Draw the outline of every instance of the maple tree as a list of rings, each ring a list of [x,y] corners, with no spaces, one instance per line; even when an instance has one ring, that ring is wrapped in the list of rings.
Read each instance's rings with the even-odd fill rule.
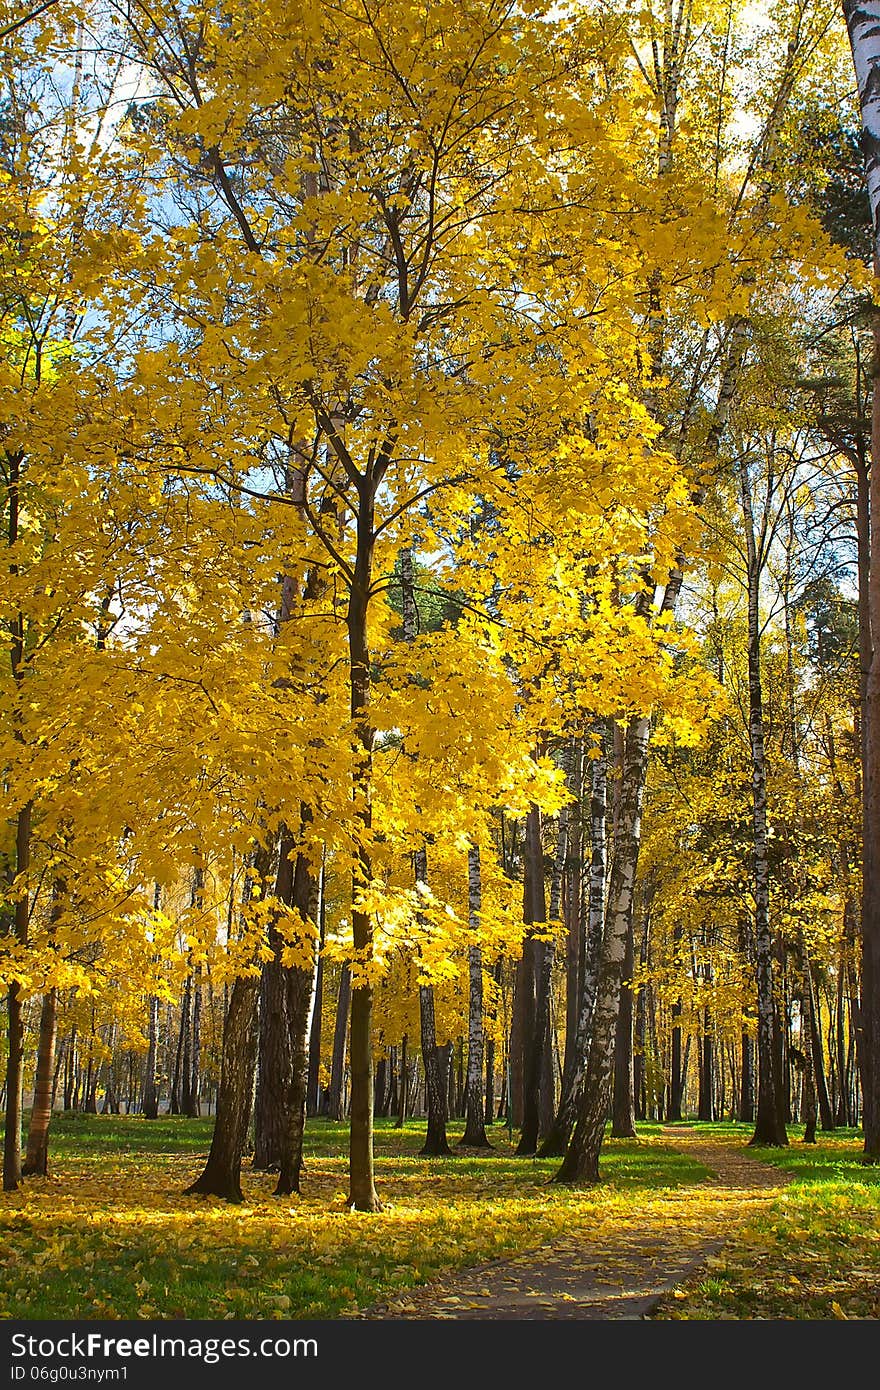
[[[811,644],[812,603],[847,601],[807,572],[810,547],[834,570],[841,537],[816,540],[808,519],[832,497],[840,431],[801,342],[840,292],[863,294],[867,277],[822,224],[786,165],[808,84],[840,80],[844,35],[834,4],[782,4],[760,24],[747,5],[424,5],[396,0],[347,5],[60,3],[2,36],[11,92],[2,145],[3,488],[6,521],[3,978],[8,988],[7,1187],[17,1185],[23,1080],[34,1080],[31,1169],[45,1172],[53,1091],[112,1108],[121,1089],[148,1115],[216,1109],[211,1155],[189,1190],[238,1200],[253,1108],[255,1169],[277,1171],[277,1196],[300,1191],[307,1111],[349,1115],[349,1205],[380,1211],[373,1161],[373,1112],[428,1112],[424,1153],[448,1154],[450,1120],[464,1120],[463,1145],[484,1148],[500,1102],[524,1154],[560,1156],[560,1182],[595,1182],[611,1103],[616,1134],[687,1105],[689,1040],[699,1053],[697,1108],[704,1119],[736,1100],[745,1118],[757,1077],[756,1140],[784,1144],[789,1114],[859,1106],[846,1029],[859,1039],[869,1149],[872,948],[855,949],[859,847],[852,693]]]

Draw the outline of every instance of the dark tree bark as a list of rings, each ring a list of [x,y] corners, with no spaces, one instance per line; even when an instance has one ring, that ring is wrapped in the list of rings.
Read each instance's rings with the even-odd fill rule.
[[[715,1118],[714,1103],[715,1077],[714,1054],[714,1040],[711,1032],[712,1022],[710,1013],[708,1009],[704,1010],[703,1029],[699,1044],[698,1120],[710,1123]]]
[[[427,1128],[425,1142],[419,1151],[422,1156],[446,1156],[452,1153],[446,1134],[447,1109],[448,1071],[443,1065],[446,1054],[437,1044],[434,1011],[434,995],[432,987],[424,985],[419,986],[422,1059],[425,1076],[425,1091],[427,1115]]]
[[[281,956],[283,945],[277,933],[270,931],[269,942],[274,955],[263,964],[259,993],[259,1033],[257,1086],[254,1110],[255,1114],[253,1167],[258,1170],[273,1172],[279,1169],[283,1137],[285,1092],[289,1085],[289,1075],[291,1066],[290,1039],[287,1017],[287,996]],[[282,853],[291,846],[289,839],[282,836]]]
[[[682,1102],[683,1098],[682,1085],[681,1032],[680,1022],[681,1012],[681,1003],[678,999],[672,1006],[672,1017],[670,1059],[669,1103],[667,1109],[667,1122],[673,1123],[682,1122]]]
[[[468,952],[469,975],[468,1046],[466,1088],[466,1127],[460,1145],[475,1148],[491,1148],[485,1129],[485,1113],[483,1089],[483,980],[482,955],[478,936],[480,929],[480,916],[482,901],[480,851],[473,845],[468,851],[468,892],[469,926],[472,938]]]
[[[234,980],[223,1030],[221,1072],[216,1118],[208,1160],[200,1177],[187,1189],[186,1193],[215,1195],[237,1203],[243,1200],[240,1177],[242,1156],[246,1142],[250,1114],[257,1046],[256,1018],[260,981],[258,976],[241,976]]]
[[[766,764],[760,643],[759,590],[761,572],[765,559],[767,513],[761,535],[756,534],[752,504],[752,487],[747,458],[744,454],[739,465],[741,498],[747,561],[749,726],[752,793],[752,868],[755,905],[754,930],[758,1017],[757,1116],[751,1143],[783,1147],[787,1142],[781,1085],[781,1038],[774,995],[773,950],[769,912],[769,875]]]
[[[835,1128],[834,1117],[828,1090],[818,1013],[811,966],[807,963],[804,985],[806,995],[804,1004],[809,1016],[807,1021],[811,1055],[811,1071],[822,1131],[829,1132]]]
[[[159,1111],[159,1092],[157,1082],[158,1060],[159,1002],[158,996],[152,995],[149,1000],[148,1009],[148,1047],[144,1067],[142,1098],[142,1108],[145,1119],[157,1120]]]
[[[182,1095],[181,1091],[184,1072],[185,1039],[189,1026],[190,992],[190,978],[188,974],[184,984],[184,990],[181,1008],[170,1097],[170,1113],[174,1115],[182,1113]]]
[[[862,983],[860,1017],[862,1040],[860,1057],[863,1097],[864,1160],[871,1163],[880,1162],[880,639],[880,564],[874,563],[880,552],[880,329],[880,312],[875,307],[872,313],[873,353],[871,368],[872,401],[871,460],[868,498],[869,566],[862,607],[866,612],[865,628],[870,636],[870,658],[865,669],[866,652],[862,653],[864,681],[863,753],[863,880],[861,934]],[[880,269],[880,107],[880,47],[876,39],[880,18],[880,4],[875,0],[844,0],[843,10],[850,40],[862,114],[862,147],[865,158],[866,182],[874,232],[874,274]]]
[[[401,1038],[400,1051],[400,1073],[397,1116],[396,1115],[395,1128],[403,1128],[407,1110],[408,1074],[408,1039],[406,1033]]]
[[[587,924],[580,972],[580,999],[571,1070],[563,1073],[560,1099],[552,1128],[543,1141],[539,1151],[540,1157],[565,1155],[574,1123],[588,1058],[602,946],[605,899],[607,786],[607,765],[603,749],[599,757],[592,761],[591,798],[591,856],[588,890]],[[575,889],[580,898],[579,880]]]
[[[615,1036],[611,1136],[619,1138],[631,1138],[636,1136],[634,1101],[633,1031],[633,997],[631,985],[634,971],[634,930],[632,917],[630,917],[625,943],[624,963]]]
[[[802,1029],[801,1033],[803,1060],[803,1111],[802,1118],[805,1128],[803,1143],[816,1143],[817,1102],[814,1075],[814,1020],[812,1004],[812,984],[810,966],[804,945],[802,940],[800,946],[801,982],[801,1011]]]
[[[524,1028],[523,1067],[523,1115],[520,1141],[516,1153],[521,1156],[534,1154],[537,1149],[540,1126],[540,1094],[545,1052],[549,1044],[550,992],[552,977],[552,952],[549,943],[538,940],[528,929],[547,924],[544,876],[544,861],[539,808],[533,805],[527,815],[524,863],[524,920],[527,930],[523,951],[525,966],[523,977]]]
[[[200,1117],[201,1111],[201,1037],[202,991],[200,970],[197,968],[194,976],[192,990],[192,1019],[188,1076],[185,1113],[190,1118]]]
[[[276,896],[281,903],[294,909],[300,921],[305,924],[304,933],[296,944],[298,952],[309,962],[305,965],[282,966],[282,982],[284,990],[284,1015],[287,1031],[287,1056],[289,1064],[284,1074],[281,1089],[281,1119],[278,1164],[279,1175],[275,1195],[281,1196],[300,1191],[307,1087],[309,1021],[313,1002],[317,957],[318,878],[306,853],[294,850],[292,842],[283,833],[276,885]],[[305,831],[311,820],[310,810],[304,805],[301,809],[301,831]]]
[[[23,1176],[35,1175],[46,1176],[48,1172],[49,1133],[52,1113],[55,1073],[55,1052],[57,1025],[57,990],[52,988],[42,998],[37,1065],[34,1098],[29,1127],[26,1157],[21,1171]]]
[[[7,990],[7,1060],[5,1084],[6,1102],[4,1141],[3,1184],[4,1192],[17,1190],[21,1177],[21,1136],[23,1101],[24,1028],[22,988],[14,980]],[[29,801],[16,816],[16,848],[15,863],[18,874],[26,874],[30,865],[32,805]],[[30,912],[28,896],[20,892],[16,898],[12,916],[12,930],[17,944],[27,944]],[[13,639],[13,675],[19,670],[23,654],[23,633],[17,631]],[[10,885],[16,874],[10,871]],[[10,507],[13,490],[10,486]]]

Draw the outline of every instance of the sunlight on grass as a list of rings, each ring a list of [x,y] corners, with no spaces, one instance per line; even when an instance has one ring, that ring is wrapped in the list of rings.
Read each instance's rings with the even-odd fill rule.
[[[593,1234],[605,1223],[632,1223],[677,1186],[697,1184],[706,1173],[697,1163],[666,1148],[659,1128],[634,1141],[610,1141],[603,1153],[603,1184],[586,1193],[550,1184],[559,1160],[515,1159],[506,1131],[493,1132],[494,1154],[436,1160],[417,1157],[425,1125],[411,1122],[402,1132],[380,1123],[377,1132],[377,1181],[386,1209],[377,1215],[350,1212],[345,1204],[347,1127],[322,1120],[309,1125],[302,1198],[273,1199],[274,1177],[245,1170],[243,1206],[181,1195],[198,1170],[210,1138],[211,1122],[179,1119],[148,1122],[139,1117],[73,1116],[55,1121],[53,1177],[28,1180],[19,1193],[5,1195],[0,1203],[4,1255],[0,1261],[0,1316],[27,1318],[266,1318],[347,1316],[448,1269],[532,1248],[560,1234]]]
[[[666,1302],[658,1316],[669,1318],[708,1319],[832,1319],[880,1317],[880,1170],[861,1164],[862,1137],[853,1129],[820,1135],[817,1145],[803,1145],[799,1128],[791,1127],[787,1149],[749,1148],[749,1155],[793,1175],[794,1181],[761,1217],[746,1224],[731,1247],[707,1262],[707,1269],[684,1287],[684,1298]],[[716,1137],[728,1140],[743,1133],[744,1126],[712,1125]]]

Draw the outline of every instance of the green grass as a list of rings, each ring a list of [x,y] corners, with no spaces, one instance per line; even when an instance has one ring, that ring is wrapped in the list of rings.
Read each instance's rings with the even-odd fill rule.
[[[748,1153],[761,1162],[773,1164],[794,1179],[761,1219],[750,1222],[731,1246],[709,1262],[708,1271],[684,1286],[685,1298],[665,1305],[660,1316],[705,1319],[777,1319],[880,1318],[880,1168],[861,1163],[862,1135],[852,1129],[817,1135],[817,1145],[803,1145],[801,1126],[790,1127],[788,1148],[749,1147]],[[723,1140],[743,1135],[749,1127],[720,1124],[698,1128]]]
[[[376,1174],[384,1210],[377,1214],[352,1213],[346,1205],[348,1125],[318,1120],[307,1127],[302,1198],[273,1198],[274,1177],[244,1169],[245,1204],[235,1207],[217,1200],[182,1196],[182,1189],[198,1174],[210,1140],[212,1120],[72,1115],[53,1120],[51,1178],[26,1180],[19,1192],[0,1197],[0,1316],[20,1318],[331,1318],[354,1315],[448,1269],[533,1248],[548,1239],[582,1229],[591,1235],[617,1223],[635,1224],[670,1189],[699,1182],[706,1170],[665,1146],[661,1127],[647,1127],[640,1141],[609,1141],[603,1150],[603,1183],[586,1193],[549,1183],[559,1160],[517,1159],[506,1130],[494,1126],[492,1155],[463,1154],[447,1159],[420,1158],[425,1122],[410,1122],[400,1131],[388,1120],[376,1123]]]

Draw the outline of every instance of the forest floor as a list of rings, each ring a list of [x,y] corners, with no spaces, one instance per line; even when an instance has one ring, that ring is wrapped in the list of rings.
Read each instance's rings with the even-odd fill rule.
[[[689,1296],[683,1284],[723,1249],[730,1237],[732,1218],[737,1226],[759,1219],[791,1180],[789,1173],[749,1156],[739,1135],[734,1141],[684,1126],[668,1127],[663,1137],[680,1153],[709,1171],[699,1186],[677,1186],[651,1202],[638,1223],[617,1223],[610,1229],[573,1235],[530,1252],[464,1272],[367,1314],[376,1317],[507,1319],[642,1319],[655,1311],[665,1295],[681,1300]]]
[[[663,1318],[880,1317],[880,1171],[859,1165],[859,1140],[853,1131],[837,1132],[809,1150],[796,1137],[785,1151],[744,1150],[748,1129],[734,1125],[639,1126],[639,1139],[605,1142],[600,1185],[582,1192],[550,1182],[559,1160],[517,1159],[507,1130],[494,1126],[491,1153],[458,1152],[452,1159],[420,1158],[425,1122],[410,1121],[402,1131],[381,1120],[377,1127],[377,1182],[385,1208],[379,1214],[352,1213],[346,1203],[347,1125],[310,1121],[302,1197],[275,1199],[273,1177],[244,1168],[245,1202],[240,1206],[181,1194],[205,1160],[212,1120],[73,1115],[53,1121],[53,1167],[49,1179],[28,1179],[17,1193],[0,1195],[0,1317],[22,1319],[158,1318],[301,1319],[434,1317],[620,1318],[648,1315],[666,1290],[656,1315]],[[514,1314],[490,1305],[494,1290],[507,1298],[512,1278],[517,1300]],[[553,1250],[546,1280],[534,1276]],[[584,1286],[590,1286],[591,1310],[584,1308]]]

